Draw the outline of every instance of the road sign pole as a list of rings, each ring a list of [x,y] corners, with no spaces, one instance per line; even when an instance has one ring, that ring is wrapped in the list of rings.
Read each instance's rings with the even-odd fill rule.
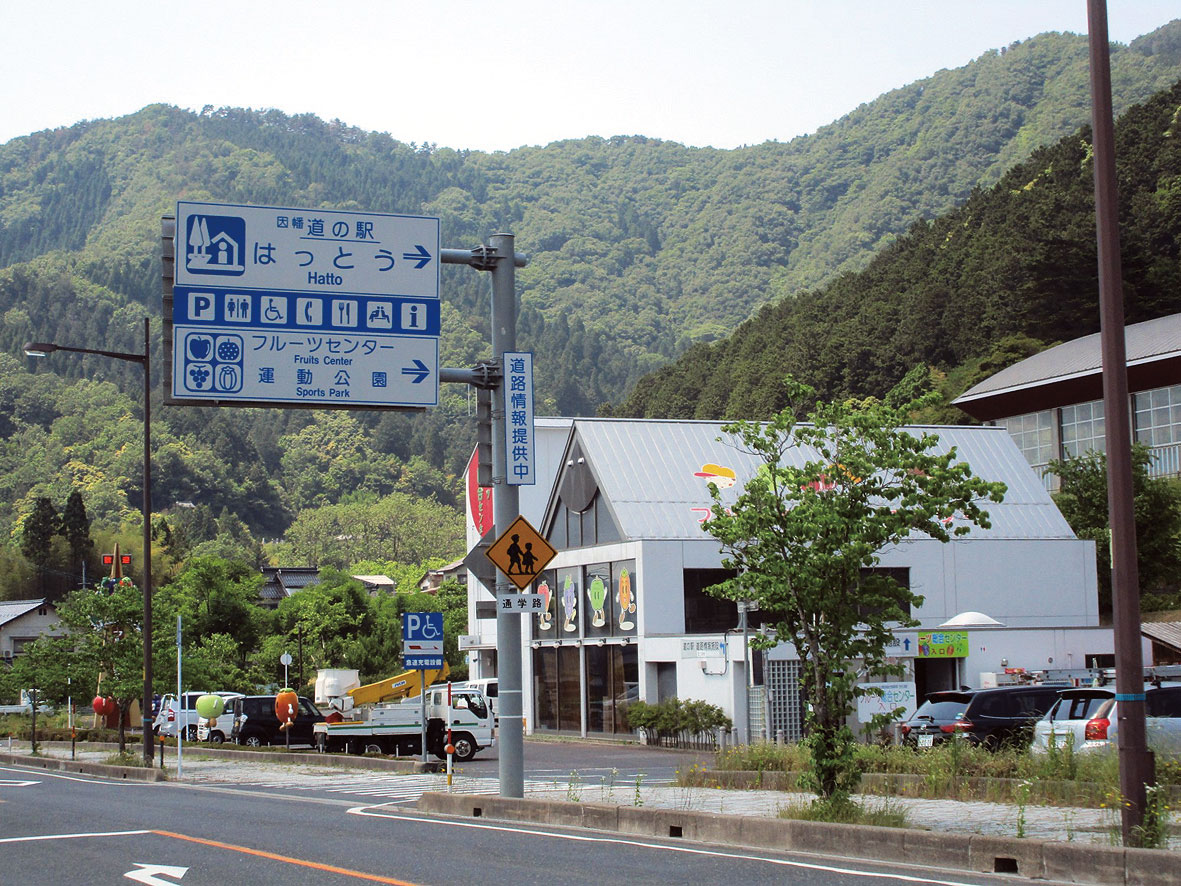
[[[521,616],[504,612],[497,608],[497,645],[499,696],[499,765],[500,797],[523,798],[523,721]],[[515,237],[511,234],[500,233],[491,236],[489,242],[498,259],[491,273],[493,286],[491,320],[493,358],[499,366],[505,352],[516,351]],[[497,538],[503,534],[519,513],[519,487],[507,483],[509,462],[506,441],[505,389],[503,377],[494,391],[492,421],[493,507]],[[515,585],[498,571],[496,596],[516,591]]]

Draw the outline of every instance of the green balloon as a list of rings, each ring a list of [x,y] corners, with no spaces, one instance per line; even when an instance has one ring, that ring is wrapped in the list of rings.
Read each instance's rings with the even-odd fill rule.
[[[201,695],[196,702],[196,709],[199,716],[208,719],[214,718],[223,713],[225,706],[225,702],[223,697],[215,695]]]

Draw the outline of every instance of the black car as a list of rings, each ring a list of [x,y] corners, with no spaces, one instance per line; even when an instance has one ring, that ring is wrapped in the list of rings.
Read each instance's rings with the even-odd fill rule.
[[[1054,704],[1062,687],[1036,685],[972,690],[950,690],[931,693],[902,728],[903,744],[921,749],[945,742],[959,735],[971,743],[992,749],[1004,746],[1027,746],[1032,739],[1034,723]]]
[[[275,745],[314,745],[313,724],[324,720],[323,716],[311,701],[303,697],[299,699],[299,712],[290,729],[290,735],[286,736],[275,713],[276,695],[258,695],[233,698],[227,709],[227,716],[232,717],[232,729],[231,740],[238,744],[250,746]]]

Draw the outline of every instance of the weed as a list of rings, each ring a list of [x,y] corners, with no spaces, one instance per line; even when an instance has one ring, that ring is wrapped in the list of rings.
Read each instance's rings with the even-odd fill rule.
[[[641,792],[641,788],[643,780],[645,777],[645,773],[637,773],[634,786],[633,806],[638,807],[642,807],[644,804]]]
[[[878,800],[871,806],[863,806],[847,797],[835,797],[830,799],[817,799],[810,801],[797,801],[780,808],[777,814],[779,818],[847,824],[871,825],[885,827],[907,827],[907,810],[896,802]]]
[[[1167,802],[1167,793],[1158,785],[1151,785],[1146,788],[1146,800],[1142,824],[1134,830],[1135,845],[1141,848],[1166,848],[1170,807]]]
[[[602,777],[602,782],[601,789],[603,802],[610,803],[614,801],[614,796],[615,782],[618,775],[618,769],[613,767],[609,774]]]
[[[581,802],[582,781],[580,776],[577,771],[571,771],[567,786],[567,800],[571,802]]]
[[[1017,812],[1016,835],[1017,839],[1023,839],[1026,835],[1026,809],[1032,784],[1029,780],[1025,780],[1020,783],[1017,792],[1017,802],[1018,808]]]
[[[141,754],[128,750],[121,752],[115,752],[108,755],[104,758],[103,762],[108,765],[119,766],[128,766],[145,767],[145,763]]]

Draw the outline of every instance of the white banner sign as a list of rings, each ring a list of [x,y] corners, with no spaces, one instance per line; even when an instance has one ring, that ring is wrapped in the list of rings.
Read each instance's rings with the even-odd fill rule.
[[[860,684],[864,686],[882,690],[882,696],[872,695],[864,695],[857,698],[857,715],[860,722],[867,725],[874,716],[881,714],[888,714],[900,707],[905,709],[899,719],[909,719],[917,710],[917,698],[915,682],[891,682],[886,683]]]

